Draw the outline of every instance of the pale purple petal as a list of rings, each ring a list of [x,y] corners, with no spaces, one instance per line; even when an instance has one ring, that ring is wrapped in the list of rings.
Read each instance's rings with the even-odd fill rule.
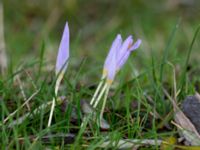
[[[111,83],[114,79],[115,78],[117,66],[115,65],[117,65],[116,52],[115,50],[115,54],[114,52],[110,60],[109,65],[108,63],[106,70],[107,68],[107,81]]]
[[[118,55],[117,53],[117,57],[118,61],[122,61],[120,60],[122,56],[123,57],[127,51],[127,50],[132,43],[133,41],[131,34],[130,37],[129,35],[123,43],[120,49]]]
[[[133,42],[132,44],[133,40],[127,40],[130,42],[128,46],[128,41],[126,44],[124,41],[124,44],[127,49],[125,49],[127,50],[123,49],[123,54],[122,52],[118,59],[117,65],[117,69],[120,70],[126,62],[131,52],[139,47],[141,43],[141,40],[140,39],[138,40],[133,44]],[[133,46],[130,45],[134,44],[133,45]]]
[[[117,51],[118,51],[118,50],[121,46],[122,42],[122,38],[120,34],[119,33],[113,42],[110,49],[105,61],[104,66],[104,68],[107,68],[107,66],[110,62],[114,53]]]
[[[57,74],[62,70],[64,73],[66,70],[67,66],[68,62],[67,62],[69,58],[69,35],[70,37],[69,32],[68,22],[66,22],[66,23],[62,37],[60,44],[58,53],[57,57],[56,66],[56,74]]]
[[[136,49],[139,48],[140,45],[142,41],[140,40],[142,39],[138,39],[133,45],[134,46],[132,46],[127,50],[132,51]]]
[[[117,64],[117,68],[119,71],[126,62],[131,52],[132,51],[128,51],[124,54],[125,55],[121,57],[120,62],[119,60]]]
[[[133,44],[133,39],[131,35],[127,37],[125,41],[122,44],[122,40],[121,35],[117,35],[117,36],[113,42],[104,64],[104,71],[105,71],[104,75],[107,76],[107,81],[113,82],[111,81],[113,81],[118,70],[120,70],[122,67],[126,62],[131,52],[139,47],[141,43],[141,41],[140,39],[138,40]]]

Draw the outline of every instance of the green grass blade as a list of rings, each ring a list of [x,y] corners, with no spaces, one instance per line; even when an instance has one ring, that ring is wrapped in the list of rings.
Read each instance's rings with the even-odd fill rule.
[[[194,44],[200,30],[200,25],[199,25],[196,30],[191,43],[189,47],[189,48],[185,62],[185,65],[183,66],[183,70],[181,78],[181,82],[180,86],[181,84],[181,88],[182,90],[184,86],[186,81],[185,79],[186,79],[187,66],[188,66],[191,54],[193,47]]]
[[[173,41],[174,41],[175,35],[180,23],[180,18],[174,27],[169,38],[166,46],[163,53],[163,56],[160,69],[160,82],[162,83],[163,78],[163,74],[165,63],[166,63],[169,52],[170,47]]]
[[[38,69],[37,82],[41,74],[41,71],[44,59],[45,46],[45,42],[43,40],[41,47],[40,54],[39,67]]]

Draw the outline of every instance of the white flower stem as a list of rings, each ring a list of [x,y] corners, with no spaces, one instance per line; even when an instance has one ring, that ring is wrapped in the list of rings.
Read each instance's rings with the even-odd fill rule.
[[[108,86],[105,93],[103,102],[100,115],[100,121],[102,119],[105,107],[108,94],[110,87],[110,85],[108,85]]]
[[[56,81],[55,90],[55,96],[53,99],[52,102],[52,104],[49,117],[48,123],[48,127],[52,126],[51,125],[53,114],[55,106],[56,100],[56,98],[55,97],[57,97],[58,90],[60,85],[60,83],[63,77],[64,73],[61,72],[58,77]]]
[[[94,105],[93,104],[96,98],[98,93],[99,93],[99,89],[100,90],[102,86],[104,81],[102,80],[104,79],[103,76],[94,94],[90,103],[90,105]]]
[[[84,115],[81,125],[81,127],[82,129],[86,121],[86,117]]]
[[[98,96],[94,105],[93,106],[95,109],[98,104],[105,91],[108,86],[108,84],[105,84]]]
[[[53,98],[50,112],[48,123],[48,127],[50,127],[51,123],[54,110],[55,106],[55,98]]]

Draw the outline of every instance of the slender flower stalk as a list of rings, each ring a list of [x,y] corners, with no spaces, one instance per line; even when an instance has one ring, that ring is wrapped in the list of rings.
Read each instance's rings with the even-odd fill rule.
[[[95,108],[96,108],[98,104],[101,99],[101,98],[108,87],[108,84],[104,84],[104,85],[96,100],[96,101],[93,106]]]
[[[94,94],[92,99],[90,103],[91,105],[93,104],[95,99],[96,99],[97,95],[103,84],[104,80],[106,77],[108,72],[107,68],[111,65],[110,60],[113,60],[112,62],[115,60],[111,59],[113,58],[113,55],[115,55],[115,50],[119,48],[122,42],[122,39],[120,34],[119,33],[113,42],[107,57],[106,58],[104,65],[104,67],[101,80],[95,92],[95,94]],[[95,104],[96,106],[96,103]]]
[[[104,78],[106,77],[102,76],[100,83],[99,83],[95,92],[91,100],[90,105],[93,105],[94,101],[96,98],[99,92],[99,91],[101,88],[104,82]]]
[[[110,85],[109,85],[106,90],[104,97],[101,111],[100,116],[100,118],[103,118],[103,113],[105,108],[106,102],[106,101],[110,87]]]
[[[109,52],[107,56],[104,64],[103,71],[102,79],[98,86],[92,99],[90,103],[94,108],[96,108],[100,101],[103,95],[104,97],[103,103],[100,115],[100,118],[102,118],[104,109],[105,107],[107,96],[111,85],[114,80],[116,74],[123,66],[126,62],[128,58],[132,51],[136,50],[140,45],[141,44],[141,40],[139,38],[134,44],[132,36],[128,36],[124,42],[123,43],[122,38],[120,34],[118,34],[112,44]]]
[[[93,105],[93,103],[95,108],[98,103],[101,97],[100,95],[104,94],[102,92],[101,90],[101,92],[102,94],[99,94],[98,99],[97,96],[101,88],[104,83],[104,80],[107,76],[108,71],[107,69],[109,65],[110,67],[110,62],[109,62],[112,58],[114,53],[115,56],[115,51],[118,47],[119,48],[120,45],[122,41],[121,35],[119,33],[113,42],[109,52],[106,58],[104,65],[104,67],[101,80],[94,94],[90,103],[90,105]],[[95,104],[94,101],[96,100],[97,97],[97,100]]]
[[[61,81],[63,78],[63,77],[68,65],[69,53],[69,31],[68,22],[66,22],[66,23],[62,37],[59,48],[57,58],[56,64],[55,71],[57,77],[55,87],[55,96],[52,101],[52,104],[50,113],[48,123],[48,128],[51,124],[52,118],[55,106],[56,96],[57,98],[58,91]]]

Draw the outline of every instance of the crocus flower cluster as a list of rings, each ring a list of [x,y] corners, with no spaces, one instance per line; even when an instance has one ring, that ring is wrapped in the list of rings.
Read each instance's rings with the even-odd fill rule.
[[[49,127],[51,124],[52,118],[55,106],[55,99],[57,97],[58,89],[60,85],[60,83],[62,79],[67,68],[69,56],[69,31],[68,22],[66,22],[64,30],[60,44],[58,52],[56,64],[55,71],[57,77],[55,87],[55,97],[54,99],[53,97],[52,105],[49,118],[48,125]]]
[[[134,43],[131,35],[127,37],[124,43],[120,34],[118,34],[112,44],[109,52],[105,61],[103,70],[102,79],[98,86],[92,99],[90,103],[95,109],[98,104],[104,94],[104,99],[102,108],[101,113],[101,117],[102,117],[106,101],[109,90],[110,87],[114,79],[116,74],[123,66],[126,62],[128,58],[132,51],[136,50],[140,45],[141,44],[141,40],[139,39]],[[103,81],[107,80],[106,81],[106,82]],[[103,85],[104,83],[104,87]]]
[[[141,40],[139,39],[134,43],[133,44],[133,40],[132,36],[130,36],[123,42],[120,34],[119,33],[113,42],[107,57],[104,64],[103,75],[103,76],[107,77],[107,83],[110,84],[111,84],[114,79],[114,78],[116,74],[123,66],[127,60],[131,52],[138,48],[140,46],[141,42]]]
[[[96,108],[100,101],[103,95],[104,99],[101,111],[100,118],[102,117],[108,93],[111,85],[114,80],[116,73],[123,67],[132,51],[133,51],[139,47],[141,43],[141,41],[139,38],[134,44],[133,39],[131,35],[129,36],[123,41],[121,36],[122,35],[118,34],[112,44],[108,54],[105,61],[103,69],[102,78],[94,94],[90,103],[94,108]],[[52,118],[55,105],[55,99],[57,95],[59,86],[65,72],[66,71],[69,57],[69,30],[68,23],[66,23],[61,41],[58,53],[55,71],[56,73],[57,78],[55,88],[55,98],[53,98],[52,105],[49,118],[48,127],[49,125],[50,127]]]

